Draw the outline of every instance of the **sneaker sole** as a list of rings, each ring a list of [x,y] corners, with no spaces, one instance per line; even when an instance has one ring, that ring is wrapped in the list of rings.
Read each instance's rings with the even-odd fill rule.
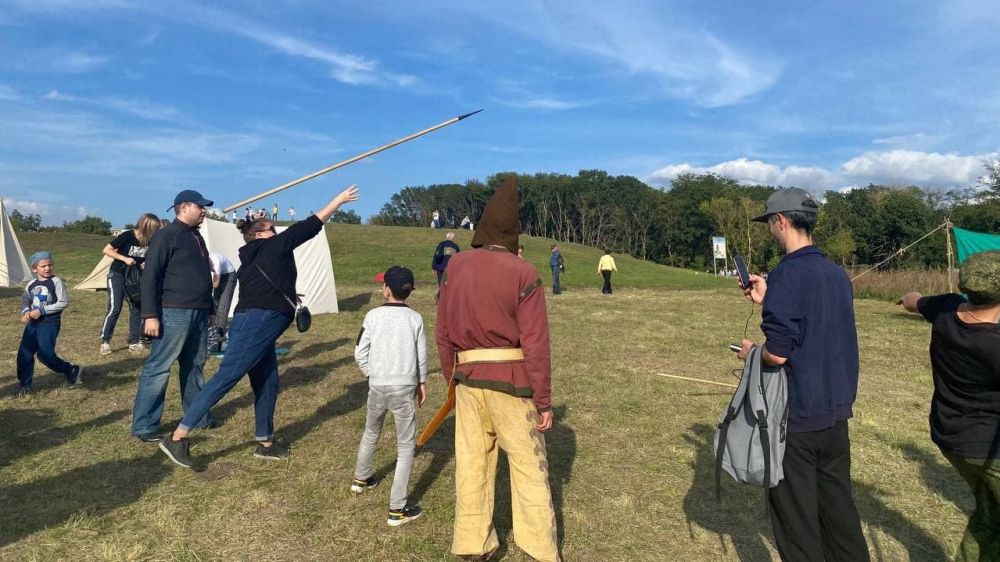
[[[166,454],[170,460],[179,466],[186,468],[193,468],[193,464],[189,465],[181,462],[176,458],[173,455],[165,445],[163,441],[161,440],[158,445],[160,450]]]
[[[376,488],[379,485],[380,481],[376,481],[375,483],[362,487],[355,484],[351,484],[350,491],[355,494],[359,495],[363,494],[369,490]]]
[[[288,460],[289,457],[279,457],[263,455],[255,452],[253,455],[254,458],[273,461],[281,461]]]
[[[421,512],[415,516],[397,520],[393,519],[387,519],[387,523],[389,526],[396,527],[400,526],[415,520],[421,517],[424,514]]]

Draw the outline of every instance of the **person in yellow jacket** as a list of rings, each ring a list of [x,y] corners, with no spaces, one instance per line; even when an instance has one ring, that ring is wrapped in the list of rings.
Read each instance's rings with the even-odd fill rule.
[[[604,282],[602,289],[602,294],[612,294],[611,277],[612,273],[617,271],[616,265],[614,259],[610,254],[610,250],[605,250],[603,255],[600,259],[598,266],[598,274],[603,276]]]

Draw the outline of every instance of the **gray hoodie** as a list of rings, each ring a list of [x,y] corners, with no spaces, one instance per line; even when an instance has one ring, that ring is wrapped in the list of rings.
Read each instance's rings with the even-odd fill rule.
[[[415,385],[426,381],[427,369],[426,339],[422,317],[418,313],[402,303],[387,303],[368,312],[356,342],[355,359],[371,386]]]

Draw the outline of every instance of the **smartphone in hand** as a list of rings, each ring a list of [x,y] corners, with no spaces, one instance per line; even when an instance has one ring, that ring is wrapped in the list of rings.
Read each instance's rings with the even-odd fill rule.
[[[743,288],[746,289],[750,288],[749,272],[742,256],[738,255],[734,255],[733,258],[739,279]]]

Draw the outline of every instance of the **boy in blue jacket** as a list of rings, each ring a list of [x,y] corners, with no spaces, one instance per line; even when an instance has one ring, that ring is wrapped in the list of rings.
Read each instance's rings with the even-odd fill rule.
[[[43,251],[30,255],[29,264],[37,277],[27,284],[21,306],[21,322],[25,325],[17,356],[17,376],[19,383],[18,396],[25,396],[31,393],[34,371],[35,355],[48,368],[64,375],[69,386],[81,383],[82,367],[65,361],[56,354],[55,347],[61,324],[61,313],[69,304],[68,293],[64,281],[55,275],[54,264],[51,253]]]

